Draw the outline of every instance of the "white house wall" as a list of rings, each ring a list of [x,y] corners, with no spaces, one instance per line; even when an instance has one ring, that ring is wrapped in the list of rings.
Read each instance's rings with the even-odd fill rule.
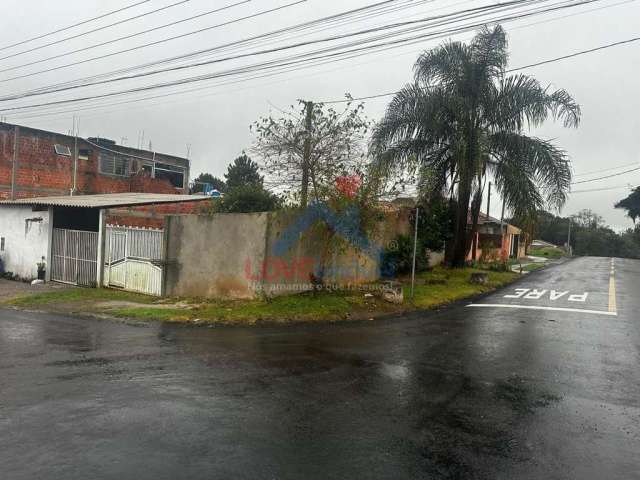
[[[48,211],[33,211],[31,206],[6,206],[0,206],[0,242],[4,237],[4,250],[0,247],[0,258],[3,264],[5,272],[12,272],[21,278],[26,279],[37,278],[37,263],[41,262],[44,256],[49,267],[48,250],[50,223],[50,215]]]

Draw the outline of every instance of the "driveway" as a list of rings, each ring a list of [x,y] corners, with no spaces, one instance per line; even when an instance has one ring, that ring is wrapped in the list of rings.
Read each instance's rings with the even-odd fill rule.
[[[347,324],[244,328],[197,328],[156,324],[134,326],[104,321],[0,310],[0,471],[5,479],[259,479],[430,478],[621,479],[640,478],[640,294],[640,261],[582,258],[529,275],[521,282],[473,304],[391,320]]]

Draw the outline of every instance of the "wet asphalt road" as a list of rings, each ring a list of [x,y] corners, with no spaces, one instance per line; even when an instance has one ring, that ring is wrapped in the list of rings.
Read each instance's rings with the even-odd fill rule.
[[[460,306],[436,313],[418,314],[401,319],[339,325],[244,328],[188,328],[156,324],[141,326],[0,310],[0,479],[137,479],[468,478],[621,479],[640,478],[640,261],[615,260],[616,305],[610,302],[611,259],[583,258],[531,275],[514,286],[478,301],[491,307]]]

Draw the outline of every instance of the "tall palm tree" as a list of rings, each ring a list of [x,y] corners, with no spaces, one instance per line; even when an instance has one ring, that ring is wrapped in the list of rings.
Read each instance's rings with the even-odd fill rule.
[[[563,121],[566,127],[577,127],[581,117],[580,107],[566,91],[545,89],[536,79],[523,75],[507,75],[508,45],[505,32],[501,26],[482,29],[470,43],[449,42],[423,53],[414,66],[414,83],[405,86],[392,100],[383,119],[375,128],[372,140],[372,150],[383,166],[391,170],[419,172],[427,181],[431,192],[448,192],[457,204],[454,241],[450,260],[453,266],[463,266],[470,246],[470,240],[477,227],[483,190],[488,175],[492,176],[499,192],[514,215],[523,216],[534,214],[547,203],[559,208],[566,200],[572,176],[569,160],[565,152],[546,140],[525,135],[525,127],[537,127],[549,118]],[[474,227],[468,230],[469,217]]]

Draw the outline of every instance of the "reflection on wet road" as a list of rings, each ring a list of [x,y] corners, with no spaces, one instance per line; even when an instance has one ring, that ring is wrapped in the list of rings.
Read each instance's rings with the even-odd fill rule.
[[[567,310],[610,311],[611,259],[584,258],[532,275],[514,287],[476,302],[490,306],[475,308],[462,307],[386,321],[336,325],[247,328],[189,328],[155,324],[139,326],[0,310],[0,471],[6,479],[167,478],[564,478],[640,478],[640,329],[638,325],[640,262],[615,260],[615,317]],[[503,304],[551,307],[540,310],[494,307]]]

